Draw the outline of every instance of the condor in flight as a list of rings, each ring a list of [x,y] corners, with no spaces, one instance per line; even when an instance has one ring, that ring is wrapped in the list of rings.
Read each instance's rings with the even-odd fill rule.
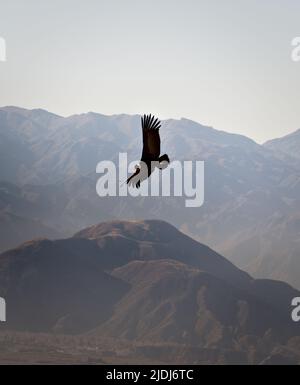
[[[151,115],[145,115],[141,118],[143,137],[143,150],[140,164],[135,166],[135,172],[128,179],[126,184],[139,188],[141,182],[149,177],[156,167],[162,170],[167,167],[170,162],[169,158],[167,154],[160,156],[160,139],[159,130],[161,126],[161,122],[150,114]]]

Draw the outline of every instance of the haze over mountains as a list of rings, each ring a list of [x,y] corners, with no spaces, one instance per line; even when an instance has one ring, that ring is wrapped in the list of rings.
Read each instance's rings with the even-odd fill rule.
[[[27,242],[15,249],[3,253],[0,257],[0,291],[7,301],[8,307],[7,323],[0,325],[0,338],[5,337],[0,353],[13,339],[15,348],[22,335],[21,351],[12,356],[12,351],[7,351],[11,356],[34,360],[33,355],[40,333],[49,333],[44,343],[44,350],[58,334],[71,334],[75,337],[80,333],[83,338],[89,338],[88,347],[94,346],[100,358],[106,354],[103,350],[102,343],[95,343],[99,338],[117,342],[105,342],[105,350],[110,349],[109,363],[116,359],[121,345],[126,341],[131,344],[122,355],[128,360],[133,353],[137,364],[144,358],[151,362],[214,363],[300,363],[300,330],[290,317],[290,299],[300,295],[300,293],[285,283],[267,280],[255,280],[208,247],[195,241],[165,222],[152,220],[127,222],[117,221],[102,223],[83,230],[68,239],[52,241],[46,239]],[[30,333],[36,334],[5,334],[5,330]],[[67,351],[65,345],[60,345],[59,352]]]
[[[275,139],[268,141],[264,144],[265,147],[273,151],[276,155],[278,157],[282,159],[286,162],[290,163],[298,167],[300,163],[300,128],[297,131],[283,137]]]
[[[118,152],[128,152],[129,161],[140,159],[141,139],[140,116],[117,115],[109,116],[91,113],[63,118],[43,110],[27,110],[14,107],[0,108],[0,224],[1,228],[0,247],[3,251],[31,238],[42,237],[56,238],[69,236],[85,227],[105,220],[118,219],[163,219],[173,224],[201,242],[207,244],[256,277],[281,279],[300,289],[300,184],[298,132],[282,139],[259,145],[247,137],[219,131],[185,119],[164,121],[161,131],[162,147],[170,156],[172,160],[205,160],[205,201],[203,206],[197,210],[185,208],[183,198],[99,198],[95,191],[97,176],[95,172],[96,164],[102,160],[117,160]]]

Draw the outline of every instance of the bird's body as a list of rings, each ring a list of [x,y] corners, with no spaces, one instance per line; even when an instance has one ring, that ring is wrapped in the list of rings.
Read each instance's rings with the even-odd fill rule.
[[[160,146],[161,144],[159,132],[161,125],[160,121],[150,114],[151,115],[144,115],[141,120],[142,125],[143,139],[143,148],[141,160],[140,164],[135,167],[136,169],[135,173],[130,176],[127,181],[127,184],[132,185],[139,188],[142,181],[148,178],[155,169],[156,168],[162,169],[167,167],[168,163],[170,162],[167,153],[160,157]]]

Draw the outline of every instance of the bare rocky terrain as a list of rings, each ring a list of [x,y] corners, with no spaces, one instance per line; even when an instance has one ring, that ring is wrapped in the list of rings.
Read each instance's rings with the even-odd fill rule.
[[[205,160],[205,201],[203,206],[196,210],[187,210],[183,198],[99,198],[95,192],[97,177],[95,170],[98,162],[102,160],[114,160],[117,164],[119,152],[127,152],[129,161],[139,160],[141,153],[141,132],[139,116],[119,115],[109,116],[93,113],[82,114],[64,118],[43,110],[27,110],[15,107],[0,108],[0,250],[4,251],[32,238],[43,237],[55,239],[69,236],[87,226],[104,221],[118,219],[153,219],[166,220],[194,238],[216,250],[255,277],[280,279],[300,289],[299,198],[300,194],[299,141],[299,132],[277,140],[261,145],[244,136],[226,133],[186,119],[164,121],[161,129],[162,149],[170,155],[171,160]]]
[[[0,289],[7,302],[7,322],[0,325],[0,362],[69,363],[87,364],[116,363],[184,363],[237,364],[282,363],[299,363],[299,326],[291,320],[291,299],[300,295],[298,291],[283,282],[254,279],[208,247],[195,241],[165,222],[150,219],[150,221],[115,221],[101,223],[82,230],[71,238],[53,241],[45,239],[31,241],[0,255]]]

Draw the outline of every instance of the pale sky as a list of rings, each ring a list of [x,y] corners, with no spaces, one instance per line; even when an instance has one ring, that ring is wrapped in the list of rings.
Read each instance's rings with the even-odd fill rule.
[[[7,52],[7,62],[0,62],[0,106],[13,105],[28,108],[43,108],[64,116],[91,111],[107,114],[127,113],[131,114],[151,112],[163,119],[185,117],[216,128],[246,135],[259,142],[286,134],[300,128],[300,62],[291,61],[292,39],[300,34],[300,0],[70,0],[0,0],[0,36],[6,40]]]

